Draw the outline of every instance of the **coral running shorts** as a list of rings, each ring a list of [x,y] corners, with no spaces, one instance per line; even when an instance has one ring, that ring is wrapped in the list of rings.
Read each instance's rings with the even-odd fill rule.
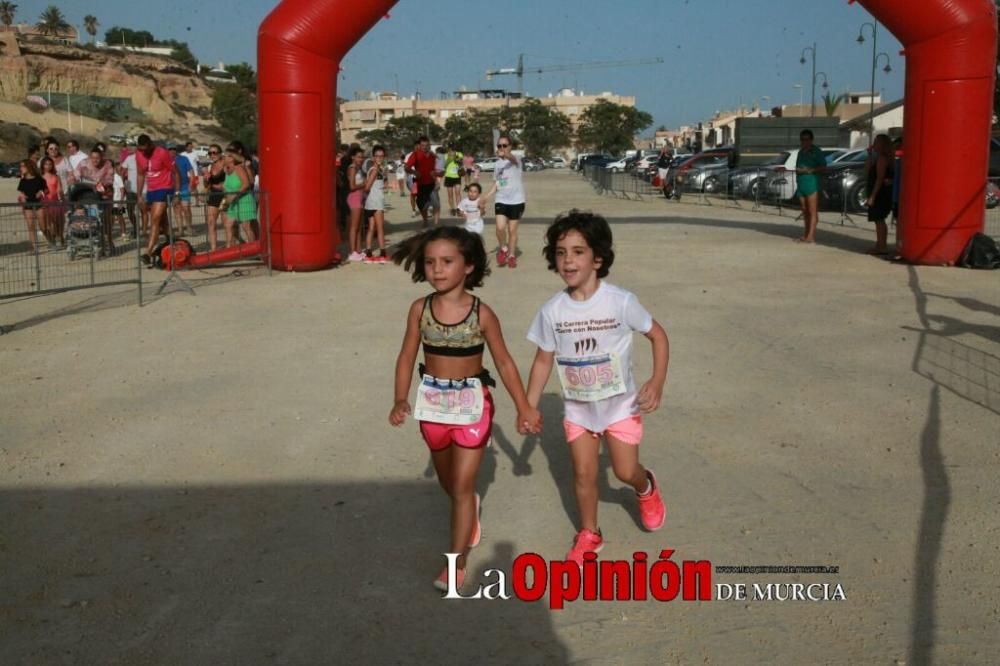
[[[641,416],[635,415],[611,424],[602,432],[587,431],[584,427],[565,419],[563,423],[567,441],[571,443],[583,435],[588,433],[595,438],[603,434],[613,437],[618,440],[628,444],[638,445],[641,441],[643,434],[643,426]]]

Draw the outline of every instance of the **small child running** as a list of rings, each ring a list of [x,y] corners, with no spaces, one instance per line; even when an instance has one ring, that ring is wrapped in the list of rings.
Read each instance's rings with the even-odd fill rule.
[[[597,522],[598,505],[597,481],[600,440],[604,436],[616,477],[635,489],[643,526],[650,531],[660,529],[665,522],[665,508],[654,473],[639,464],[638,447],[644,431],[640,412],[650,413],[659,407],[666,378],[669,355],[668,335],[630,292],[603,281],[614,260],[611,228],[602,216],[574,210],[558,217],[547,230],[544,253],[549,269],[559,274],[567,286],[542,306],[526,335],[538,348],[530,373],[527,396],[530,405],[537,408],[546,382],[555,363],[565,399],[564,429],[573,463],[576,496],[581,524],[567,557],[582,567],[585,552],[599,552],[605,543]],[[632,372],[632,331],[643,333],[652,343],[653,377],[636,390]]]
[[[458,227],[434,227],[403,242],[393,254],[393,260],[410,272],[414,282],[429,282],[435,292],[412,303],[408,312],[406,329],[395,372],[395,400],[388,419],[393,426],[401,426],[411,412],[419,421],[422,437],[429,448],[440,485],[451,499],[451,542],[448,552],[458,554],[456,584],[460,589],[465,579],[467,553],[480,542],[479,497],[475,491],[477,474],[492,430],[494,406],[489,387],[496,384],[482,364],[484,347],[488,346],[502,380],[516,406],[518,432],[540,432],[542,416],[528,403],[518,369],[506,347],[497,316],[490,307],[468,292],[481,285],[489,272],[487,256],[481,237]],[[425,362],[419,366],[420,380],[414,409],[408,401],[413,365],[422,342]],[[448,568],[443,569],[433,585],[444,592],[448,589]]]
[[[471,183],[465,187],[466,196],[458,203],[458,209],[464,218],[464,228],[468,231],[482,235],[484,230],[485,198],[481,197],[482,187],[477,183]]]

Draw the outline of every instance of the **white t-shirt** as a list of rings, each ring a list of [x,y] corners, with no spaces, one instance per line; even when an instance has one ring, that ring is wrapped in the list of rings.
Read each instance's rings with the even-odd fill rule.
[[[78,152],[72,155],[68,155],[67,158],[69,160],[71,168],[75,171],[80,164],[82,162],[87,159],[87,155],[81,151],[76,151]]]
[[[138,170],[135,152],[130,152],[129,155],[122,160],[122,165],[127,169],[127,186],[128,192],[135,194],[137,187],[137,182]]]
[[[125,184],[120,174],[116,172],[113,178],[113,202],[123,202],[126,198]]]
[[[482,235],[484,228],[484,223],[482,218],[480,206],[481,200],[470,200],[467,196],[459,202],[458,207],[464,217],[465,221],[464,228],[468,231]]]
[[[612,353],[619,358],[625,393],[592,402],[565,399],[565,419],[590,431],[598,433],[605,431],[608,426],[638,413],[635,384],[632,374],[632,332],[648,333],[654,320],[631,292],[601,281],[596,293],[588,301],[575,301],[564,290],[545,303],[537,314],[526,337],[542,350],[555,353],[557,359],[578,359]]]
[[[522,167],[520,159],[516,165],[504,158],[499,158],[495,164],[494,176],[497,186],[495,202],[499,204],[516,205],[525,203],[525,195],[522,180]]]

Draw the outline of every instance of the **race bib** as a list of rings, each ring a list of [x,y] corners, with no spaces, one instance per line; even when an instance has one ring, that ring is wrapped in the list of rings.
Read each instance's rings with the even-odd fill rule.
[[[481,382],[477,377],[458,381],[438,380],[429,375],[424,375],[418,387],[414,418],[421,421],[454,425],[469,425],[477,423],[482,419],[484,407],[484,394]]]
[[[625,393],[626,389],[619,357],[614,352],[586,357],[556,357],[557,369],[564,397],[569,400],[588,402],[594,402]]]
[[[498,187],[501,188],[506,188],[508,184],[508,179],[504,178],[500,178],[498,181]]]

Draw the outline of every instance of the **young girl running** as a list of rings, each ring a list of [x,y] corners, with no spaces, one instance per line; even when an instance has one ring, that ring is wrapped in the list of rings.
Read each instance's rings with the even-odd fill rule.
[[[604,541],[597,519],[598,496],[597,481],[600,438],[604,436],[616,477],[635,489],[643,526],[650,531],[661,528],[665,519],[665,509],[654,474],[638,462],[638,446],[644,434],[640,412],[650,413],[659,406],[667,373],[669,350],[666,332],[639,303],[634,294],[603,281],[614,260],[611,229],[604,217],[574,210],[557,218],[547,231],[544,252],[549,268],[561,276],[567,287],[544,304],[533,321],[527,337],[538,346],[529,379],[528,403],[535,408],[555,363],[565,399],[564,428],[573,463],[576,496],[581,525],[566,559],[583,565],[584,553],[601,551]],[[633,330],[644,334],[652,344],[654,375],[636,392],[631,365]]]
[[[488,346],[498,372],[517,409],[517,431],[538,433],[541,428],[541,414],[528,404],[518,370],[506,347],[496,313],[468,291],[483,285],[483,278],[489,273],[485,249],[480,236],[456,227],[434,227],[403,242],[392,258],[410,272],[414,282],[428,282],[435,292],[414,302],[408,312],[406,330],[395,370],[395,401],[388,421],[398,428],[411,412],[419,421],[421,434],[431,453],[439,483],[451,499],[451,538],[448,552],[457,554],[457,587],[462,587],[465,577],[468,550],[479,543],[481,532],[476,478],[485,447],[490,437],[495,407],[488,387],[496,385],[482,363],[484,346]],[[421,366],[415,409],[411,409],[408,399],[414,363],[422,342],[425,362]],[[447,568],[433,581],[436,588],[447,591]]]
[[[364,205],[364,214],[369,220],[368,228],[364,248],[364,262],[369,263],[384,263],[388,261],[385,246],[384,220],[385,214],[385,184],[387,179],[385,161],[385,149],[380,145],[375,145],[372,150],[372,163],[367,172],[364,188],[366,193]],[[379,256],[375,258],[372,248],[372,243],[377,240],[379,251]]]

